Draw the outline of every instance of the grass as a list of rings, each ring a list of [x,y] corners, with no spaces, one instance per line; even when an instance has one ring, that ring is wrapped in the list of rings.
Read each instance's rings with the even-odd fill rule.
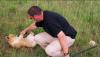
[[[46,57],[46,55],[44,51],[38,46],[34,48],[21,48],[19,49],[9,48],[8,44],[6,43],[4,37],[10,33],[12,33],[18,35],[21,30],[22,30],[32,23],[32,22],[27,16],[27,12],[28,8],[32,6],[32,5],[36,5],[41,7],[42,9],[57,12],[65,17],[66,17],[66,18],[72,26],[76,29],[78,33],[76,38],[76,42],[75,43],[71,49],[72,52],[76,52],[85,48],[89,47],[88,44],[88,43],[91,39],[95,41],[99,44],[100,44],[100,16],[99,18],[100,12],[100,1],[85,1],[81,0],[76,1],[72,1],[68,0],[70,1],[56,0],[55,1],[41,0],[42,1],[36,0],[31,1],[23,0],[0,0],[0,57]],[[94,49],[79,55],[78,57],[100,57],[100,49],[98,48],[96,48]],[[34,30],[35,34],[42,32],[43,30],[44,29],[40,28],[36,30]]]

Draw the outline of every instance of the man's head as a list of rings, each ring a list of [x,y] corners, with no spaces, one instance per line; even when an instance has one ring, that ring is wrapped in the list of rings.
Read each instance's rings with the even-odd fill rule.
[[[33,6],[29,8],[28,13],[30,18],[36,20],[36,21],[40,21],[43,20],[43,10],[39,7],[37,6]]]

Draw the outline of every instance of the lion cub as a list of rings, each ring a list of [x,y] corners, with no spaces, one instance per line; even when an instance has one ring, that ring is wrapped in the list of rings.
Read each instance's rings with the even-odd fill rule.
[[[7,36],[5,37],[7,38],[5,38],[9,45],[15,48],[26,47],[35,47],[36,45],[36,43],[34,39],[34,34],[31,32],[26,38],[22,38],[24,37],[20,35],[19,37],[15,36],[14,34],[10,34]]]

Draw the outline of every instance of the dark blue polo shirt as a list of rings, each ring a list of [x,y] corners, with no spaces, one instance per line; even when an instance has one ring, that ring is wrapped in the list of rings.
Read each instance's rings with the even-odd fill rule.
[[[49,11],[43,11],[43,13],[44,17],[43,15],[44,20],[39,22],[36,22],[36,26],[39,27],[43,27],[44,30],[49,34],[54,37],[57,37],[57,34],[61,31],[62,31],[66,34],[65,35],[69,36],[74,39],[77,33],[76,31],[68,22],[64,17],[57,13]]]

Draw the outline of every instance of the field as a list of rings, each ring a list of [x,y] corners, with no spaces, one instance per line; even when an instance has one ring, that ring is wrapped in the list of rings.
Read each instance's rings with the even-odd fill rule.
[[[31,6],[35,5],[39,6],[44,10],[48,10],[56,12],[64,16],[69,22],[77,31],[78,33],[76,37],[76,41],[74,45],[72,46],[71,51],[72,53],[73,51],[73,53],[81,50],[85,48],[89,47],[88,41],[89,42],[91,40],[97,41],[96,42],[99,46],[100,44],[100,15],[99,17],[100,13],[100,1],[93,1],[91,0],[87,1],[81,0],[83,1],[79,0],[77,1],[67,0],[69,1],[61,0],[54,0],[56,1],[50,0],[52,1],[46,0],[31,0],[33,1],[29,0],[28,1],[26,0],[0,0],[0,57],[44,57],[48,56],[46,55],[44,50],[43,50],[38,46],[37,46],[34,48],[24,48],[16,49],[9,47],[9,46],[6,42],[4,38],[5,38],[5,36],[11,33],[18,35],[19,35],[19,32],[25,28],[33,22],[34,21],[32,21],[28,18],[27,11]],[[100,57],[100,48],[95,48],[91,50],[84,53],[78,55],[77,57]],[[36,34],[42,32],[43,30],[44,29],[40,28],[33,31]]]

